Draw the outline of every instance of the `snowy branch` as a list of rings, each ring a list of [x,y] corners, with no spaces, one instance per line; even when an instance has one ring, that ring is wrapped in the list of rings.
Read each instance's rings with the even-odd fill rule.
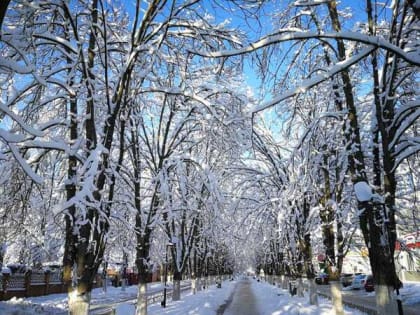
[[[16,160],[20,165],[27,175],[35,182],[39,184],[41,184],[43,180],[42,177],[35,173],[22,156],[19,151],[15,144],[11,143],[10,142],[9,146]]]
[[[192,52],[196,54],[205,57],[215,57],[213,58],[227,57],[240,55],[256,51],[262,48],[282,42],[299,40],[320,39],[340,39],[353,41],[367,44],[376,48],[384,49],[393,53],[413,65],[420,66],[420,51],[406,51],[382,38],[375,36],[364,35],[364,34],[353,32],[331,32],[321,33],[315,32],[295,31],[288,29],[273,33],[243,48],[234,50],[225,50],[213,52],[197,51]]]
[[[377,48],[370,46],[367,47],[358,54],[353,56],[346,60],[339,62],[328,70],[311,78],[304,81],[300,84],[294,88],[289,91],[278,96],[264,103],[252,110],[253,114],[257,113],[275,105],[285,100],[298,94],[302,93],[324,81],[329,79],[338,73],[358,62],[367,56]]]

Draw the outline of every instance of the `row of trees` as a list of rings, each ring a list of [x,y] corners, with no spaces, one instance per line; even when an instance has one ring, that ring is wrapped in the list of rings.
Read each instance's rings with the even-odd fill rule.
[[[42,1],[11,1],[2,26],[1,58],[2,74],[1,130],[2,150],[1,157],[3,241],[18,241],[13,233],[32,244],[20,243],[25,249],[31,246],[63,259],[63,279],[69,289],[69,310],[71,314],[87,314],[89,306],[93,280],[110,244],[123,247],[124,257],[133,249],[139,277],[138,314],[147,313],[146,284],[150,270],[152,249],[165,248],[169,241],[176,243],[171,248],[177,286],[188,266],[199,276],[208,265],[209,260],[218,259],[214,265],[227,267],[228,259],[221,235],[215,229],[224,200],[219,190],[220,172],[229,156],[236,153],[229,137],[235,129],[242,128],[241,112],[247,101],[246,91],[239,86],[240,73],[236,62],[206,61],[190,53],[188,49],[233,48],[239,41],[240,35],[211,20],[198,1],[138,1],[126,10],[104,1]],[[10,230],[7,223],[21,219],[17,232]],[[41,231],[33,230],[41,225]]]
[[[126,8],[104,1],[21,0],[1,3],[0,79],[1,83],[0,116],[0,193],[2,219],[0,241],[19,245],[20,259],[31,258],[33,264],[63,258],[64,279],[69,289],[70,314],[87,314],[92,282],[101,263],[118,252],[121,260],[132,256],[139,273],[137,314],[147,314],[146,281],[153,261],[164,261],[165,250],[170,247],[176,287],[186,271],[199,279],[204,273],[246,268],[245,261],[270,273],[314,277],[313,252],[325,252],[326,259],[339,273],[352,236],[359,228],[367,245],[377,291],[377,303],[381,314],[395,314],[397,305],[391,294],[397,282],[393,258],[398,219],[416,229],[415,202],[419,176],[418,97],[418,13],[412,1],[394,1],[391,8],[366,0],[366,11],[353,17],[338,9],[335,1],[299,1],[277,3],[248,1],[220,2],[191,1],[139,0]],[[261,101],[247,89],[242,71],[252,65],[260,75]],[[219,19],[230,11],[235,21]],[[272,13],[272,24],[259,19]],[[242,21],[253,27],[262,29],[244,29]],[[16,258],[11,247],[8,254]]]
[[[408,2],[396,1],[389,10],[376,3],[366,0],[365,17],[355,25],[347,26],[344,12],[339,12],[335,1],[297,1],[276,17],[279,26],[272,33],[244,48],[226,52],[202,53],[207,56],[226,57],[253,52],[262,65],[261,72],[265,74],[264,80],[272,85],[272,99],[264,102],[253,111],[254,115],[273,106],[279,117],[281,127],[273,133],[281,136],[276,142],[265,130],[256,130],[254,138],[256,152],[263,162],[260,183],[263,195],[268,195],[277,218],[271,221],[272,231],[264,250],[272,256],[259,255],[266,258],[265,268],[273,270],[272,263],[276,262],[279,269],[295,275],[306,274],[310,280],[314,277],[312,259],[314,235],[320,234],[327,262],[340,271],[356,218],[368,250],[375,283],[378,312],[382,314],[401,314],[401,305],[393,299],[393,290],[398,290],[398,279],[395,272],[394,251],[397,238],[397,222],[412,227],[417,225],[418,208],[414,207],[418,185],[418,149],[419,107],[418,84],[418,18]],[[351,27],[353,32],[342,31]]]

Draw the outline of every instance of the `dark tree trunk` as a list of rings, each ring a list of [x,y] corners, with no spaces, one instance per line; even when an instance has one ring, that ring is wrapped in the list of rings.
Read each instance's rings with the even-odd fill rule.
[[[407,0],[407,1],[411,7],[417,18],[418,19],[420,19],[420,7],[418,5],[418,1],[416,4],[416,0]],[[417,7],[416,5],[417,3]]]
[[[2,24],[7,11],[8,6],[10,2],[10,0],[2,0],[0,3],[0,37],[1,39],[2,29]]]
[[[149,274],[149,261],[150,243],[150,239],[151,231],[144,234],[144,236],[138,233],[137,237],[136,256],[136,264],[138,271],[138,280],[139,278],[138,287],[138,293],[137,300],[136,315],[147,315],[147,285]]]
[[[174,269],[173,286],[172,300],[175,301],[177,301],[181,299],[181,292],[180,287],[181,289],[182,272],[177,270],[176,266]]]
[[[328,162],[328,153],[324,152],[323,155],[323,162],[322,169],[324,180],[324,195],[322,199],[323,208],[321,209],[320,214],[321,221],[322,227],[322,231],[323,243],[325,248],[325,252],[327,259],[328,266],[335,265],[335,238],[333,225],[334,223],[334,210],[332,209],[331,202],[332,197],[330,176]],[[332,268],[328,268],[328,273],[332,276],[331,269]],[[323,150],[327,150],[326,145]]]
[[[344,251],[345,243],[342,228],[342,224],[338,219],[337,221],[337,260],[336,266],[338,275],[341,274],[344,259],[345,255]]]
[[[392,301],[391,293],[393,285],[389,283],[394,283],[395,277],[395,267],[389,244],[384,248],[381,237],[383,236],[381,227],[376,224],[379,209],[370,202],[358,201],[358,208],[360,213],[360,225],[369,254],[370,262],[374,278],[375,284],[378,288],[376,299],[378,311],[382,314],[397,314],[397,305],[396,301]],[[364,182],[368,184],[365,168],[364,155],[361,146],[361,141],[357,116],[357,112],[353,95],[353,88],[348,70],[342,70],[341,76],[348,114],[347,113],[348,131],[345,135],[349,146],[347,149],[350,153],[349,158],[349,166],[352,176],[353,185],[359,182]],[[336,1],[331,1],[327,3],[333,27],[335,31],[340,32],[341,28],[336,5]],[[337,39],[338,54],[341,61],[346,59],[346,53],[343,40]]]

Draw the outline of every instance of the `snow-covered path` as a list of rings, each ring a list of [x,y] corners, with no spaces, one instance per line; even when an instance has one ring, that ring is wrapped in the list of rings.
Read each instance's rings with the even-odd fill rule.
[[[231,301],[229,301],[227,308],[223,314],[226,315],[254,315],[260,313],[257,308],[257,303],[255,295],[251,287],[251,281],[247,279],[243,279],[238,282],[235,288]]]

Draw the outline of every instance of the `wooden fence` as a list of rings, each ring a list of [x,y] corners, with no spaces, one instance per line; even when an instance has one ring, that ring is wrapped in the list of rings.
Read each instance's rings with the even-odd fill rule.
[[[67,289],[62,280],[61,272],[55,272],[33,271],[33,272],[9,274],[0,274],[0,300],[7,300],[13,297],[21,298],[22,297],[32,297],[58,293],[66,293]],[[94,288],[103,284],[100,277],[98,275],[96,281],[94,281]]]

